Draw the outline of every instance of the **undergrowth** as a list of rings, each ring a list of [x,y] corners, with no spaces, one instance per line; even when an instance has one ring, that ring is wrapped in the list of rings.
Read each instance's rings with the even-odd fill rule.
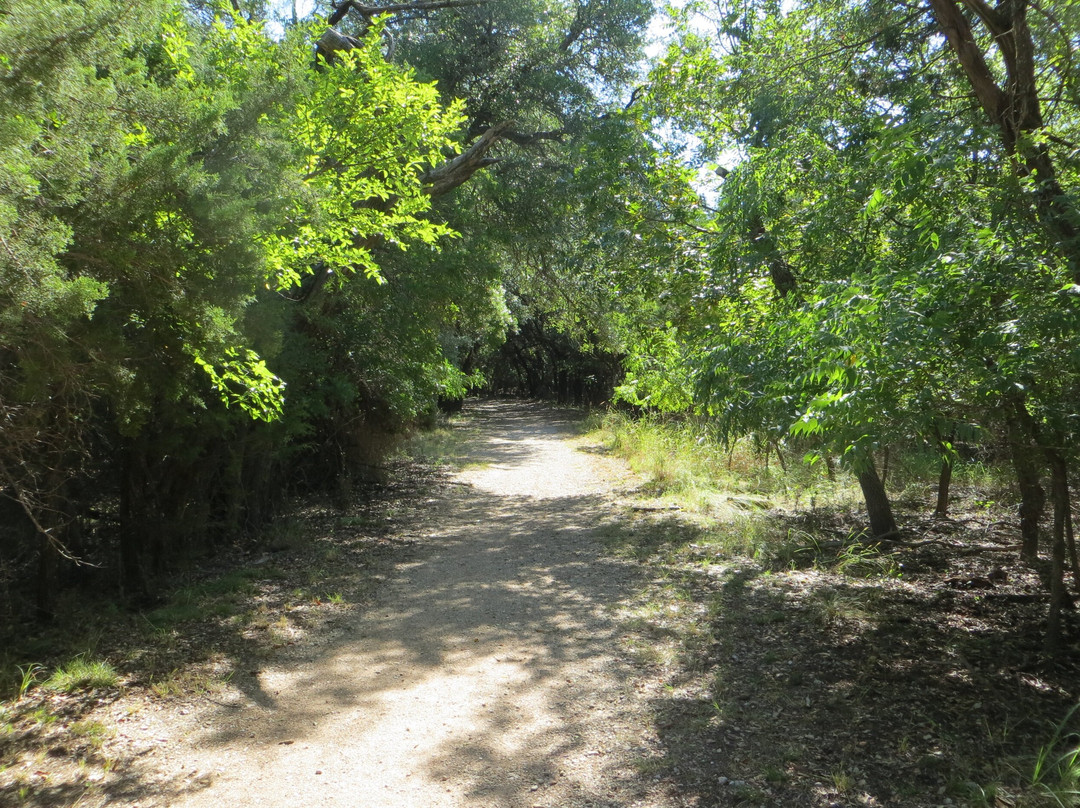
[[[672,419],[661,417],[632,418],[623,413],[611,412],[594,422],[596,437],[615,453],[626,460],[634,471],[645,476],[654,494],[678,497],[683,505],[702,510],[715,509],[721,502],[734,502],[734,507],[768,507],[775,503],[814,506],[827,502],[838,503],[850,501],[858,492],[854,480],[843,474],[832,480],[826,463],[807,464],[791,450],[744,439],[725,445],[719,442],[706,421],[693,418]],[[717,494],[722,494],[728,499],[717,501]]]
[[[941,457],[921,447],[876,456],[879,470],[888,469],[888,492],[910,535],[918,527],[921,541],[877,544],[864,538],[865,509],[856,479],[839,461],[804,463],[805,447],[764,445],[746,439],[723,447],[702,420],[608,414],[594,417],[590,437],[627,462],[644,481],[638,492],[648,501],[630,509],[631,526],[613,525],[603,537],[611,552],[651,566],[657,577],[627,617],[627,650],[636,661],[689,692],[695,671],[704,671],[699,701],[711,699],[717,714],[712,731],[685,726],[686,748],[673,746],[672,758],[682,760],[728,724],[739,728],[760,700],[760,727],[776,719],[817,732],[814,715],[845,711],[854,727],[882,710],[890,714],[875,731],[885,743],[897,740],[895,796],[904,801],[935,788],[942,804],[989,808],[1080,808],[1080,705],[1050,732],[984,739],[947,712],[966,700],[968,713],[983,714],[988,732],[1008,723],[1010,706],[987,688],[1005,662],[1005,641],[1023,646],[1024,635],[981,590],[965,593],[966,582],[987,586],[973,554],[953,551],[966,539],[1010,551],[1003,526],[1015,510],[1008,469],[975,460],[955,460],[952,483],[954,522],[932,519]],[[871,786],[886,793],[865,771],[879,760],[865,755],[859,742],[836,748],[814,787],[834,802],[845,803]],[[742,758],[754,759],[747,782],[762,791],[783,789],[797,769],[772,759],[771,739],[752,757],[737,730]],[[912,691],[920,698],[931,692],[921,714],[872,695],[900,672],[926,677],[926,687]],[[979,661],[980,641],[955,627],[992,615],[1001,634],[989,658]],[[914,648],[940,641],[948,648],[964,646],[953,669],[940,651],[927,663]],[[729,773],[724,771],[725,794],[736,796]],[[1007,581],[1028,574],[1009,565]],[[985,567],[1011,558],[991,555]],[[960,684],[978,676],[979,689]],[[1022,654],[1012,648],[1012,666]],[[967,526],[981,525],[977,538]],[[748,767],[743,759],[725,765]],[[752,700],[743,691],[753,683]]]
[[[410,458],[436,466],[458,467],[464,461],[466,440],[470,421],[467,416],[455,415],[441,418],[433,426],[415,431],[399,444],[394,456],[398,458]]]
[[[621,412],[610,412],[592,419],[593,437],[628,462],[633,470],[646,478],[646,492],[672,500],[685,510],[722,516],[777,507],[809,513],[822,509],[862,509],[863,501],[856,478],[835,457],[830,461],[815,457],[806,446],[769,443],[746,437],[723,445],[705,418],[654,416],[635,418]],[[895,503],[932,510],[941,457],[926,448],[916,447],[879,455],[877,464]],[[988,509],[1003,504],[1011,489],[1010,470],[976,460],[957,460],[953,466],[952,490],[979,507]]]

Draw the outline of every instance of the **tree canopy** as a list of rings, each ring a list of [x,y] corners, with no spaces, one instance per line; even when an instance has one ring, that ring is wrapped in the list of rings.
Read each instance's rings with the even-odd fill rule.
[[[924,446],[940,455],[944,476],[961,445],[995,446],[1014,466],[1026,558],[1038,556],[1046,478],[1055,506],[1050,546],[1059,582],[1071,537],[1069,470],[1077,461],[1080,299],[1080,78],[1076,57],[1080,4],[1001,0],[793,0],[701,0],[668,7],[669,34],[652,60],[643,55],[654,8],[642,0],[432,0],[376,6],[344,1],[272,27],[264,3],[94,0],[55,9],[13,0],[0,15],[0,483],[23,521],[6,545],[40,557],[42,611],[56,589],[60,559],[119,555],[124,587],[137,596],[177,552],[194,551],[260,522],[284,493],[309,486],[344,490],[389,434],[478,388],[700,415],[722,442],[748,438],[849,467],[865,494],[870,532],[879,539],[902,535],[876,466],[889,446]]]

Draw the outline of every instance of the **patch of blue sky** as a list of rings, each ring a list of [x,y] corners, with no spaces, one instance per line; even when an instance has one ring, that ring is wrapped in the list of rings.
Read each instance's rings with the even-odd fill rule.
[[[274,0],[270,4],[269,13],[265,24],[268,35],[279,40],[284,34],[285,26],[295,20],[300,21],[310,18],[314,13],[316,4],[314,0]]]
[[[656,142],[695,173],[693,186],[708,206],[714,205],[721,191],[724,176],[745,159],[745,153],[735,144],[719,150],[707,149],[702,139],[692,132],[685,131],[669,121],[658,121],[654,130]],[[723,2],[703,3],[692,0],[674,0],[657,9],[647,31],[645,51],[648,66],[654,65],[672,46],[676,46],[684,32],[689,32],[712,42],[719,53],[727,48],[714,12],[719,12]]]

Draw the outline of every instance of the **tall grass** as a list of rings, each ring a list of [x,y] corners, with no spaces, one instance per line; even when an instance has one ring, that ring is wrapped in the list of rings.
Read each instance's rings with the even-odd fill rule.
[[[459,418],[455,420],[459,425],[455,427],[440,424],[427,429],[422,429],[415,432],[399,444],[394,456],[398,458],[412,458],[436,465],[454,467],[460,465],[463,460],[465,439],[461,425],[464,419]]]
[[[849,475],[837,473],[831,481],[824,461],[811,465],[804,462],[801,453],[743,439],[726,446],[718,441],[705,420],[690,418],[675,419],[656,417],[634,418],[622,413],[609,413],[598,424],[595,434],[614,452],[628,461],[634,471],[645,476],[655,494],[678,497],[683,505],[707,510],[716,506],[718,493],[748,508],[782,504],[811,506],[817,501],[838,504],[849,500],[858,493]]]
[[[636,419],[624,413],[609,413],[593,422],[594,436],[629,463],[634,471],[646,477],[651,493],[675,499],[686,509],[717,512],[730,505],[747,510],[777,506],[806,511],[818,507],[863,508],[862,496],[855,477],[835,461],[831,473],[824,459],[811,463],[803,461],[809,447],[794,441],[772,446],[746,437],[726,446],[717,440],[706,419],[651,416]],[[888,471],[887,486],[894,501],[908,507],[932,509],[942,457],[928,447],[908,447],[877,458],[880,472]],[[952,485],[953,494],[988,507],[1010,498],[1013,485],[1009,467],[975,460],[958,460],[954,463]]]
[[[1050,741],[1041,747],[1036,757],[1031,776],[1031,784],[1039,795],[1045,798],[1044,804],[1070,808],[1080,805],[1080,745],[1077,741],[1077,735],[1071,729],[1080,704],[1073,707],[1062,721],[1056,726]]]

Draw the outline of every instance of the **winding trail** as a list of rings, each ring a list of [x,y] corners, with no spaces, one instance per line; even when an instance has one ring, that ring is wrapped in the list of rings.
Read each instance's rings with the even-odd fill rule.
[[[641,773],[651,740],[647,698],[633,667],[625,659],[615,612],[641,586],[634,565],[604,556],[596,531],[612,518],[614,493],[624,480],[614,463],[589,454],[576,439],[572,413],[527,405],[487,402],[473,406],[466,467],[410,532],[422,536],[418,553],[390,576],[374,607],[352,616],[342,639],[299,660],[283,661],[259,673],[264,699],[202,713],[178,728],[163,763],[172,778],[189,779],[167,804],[194,808],[204,806],[410,808],[657,807],[682,804],[660,780]]]

